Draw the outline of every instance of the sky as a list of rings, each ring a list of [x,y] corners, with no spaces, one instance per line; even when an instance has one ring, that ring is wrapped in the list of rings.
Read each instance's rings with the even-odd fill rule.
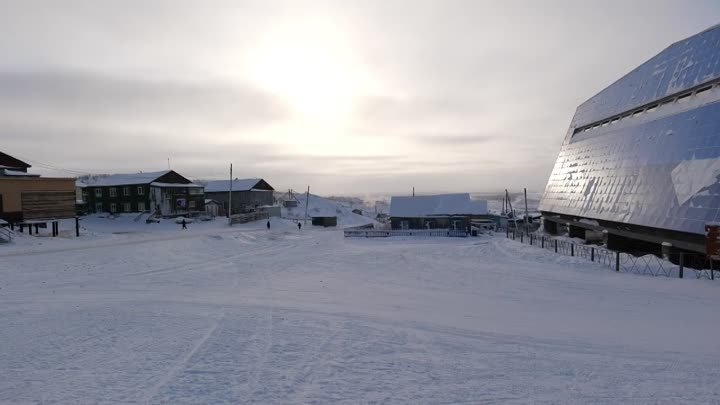
[[[503,189],[543,191],[576,106],[671,44],[720,22],[720,2],[694,0],[579,1],[339,0],[183,1],[66,1],[0,0],[0,150],[34,164],[33,171],[51,176],[152,171],[171,168],[192,179],[226,179],[230,162],[236,177],[263,177],[278,190],[311,188],[315,193],[357,195],[373,193],[446,192],[490,192]]]

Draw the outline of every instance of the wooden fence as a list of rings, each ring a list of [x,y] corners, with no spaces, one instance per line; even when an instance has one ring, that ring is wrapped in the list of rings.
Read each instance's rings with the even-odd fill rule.
[[[247,223],[261,220],[265,220],[269,219],[269,214],[266,212],[254,212],[252,213],[240,214],[232,215],[229,220],[230,225]]]

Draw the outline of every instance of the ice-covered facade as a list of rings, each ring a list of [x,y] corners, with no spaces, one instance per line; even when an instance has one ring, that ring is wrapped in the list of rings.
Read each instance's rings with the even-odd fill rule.
[[[586,219],[596,220],[599,225],[595,229],[606,229],[610,234],[655,243],[669,242],[678,248],[702,251],[705,223],[720,222],[720,92],[720,26],[715,26],[669,47],[579,106],[574,116],[540,203],[540,209],[547,220],[588,228]]]

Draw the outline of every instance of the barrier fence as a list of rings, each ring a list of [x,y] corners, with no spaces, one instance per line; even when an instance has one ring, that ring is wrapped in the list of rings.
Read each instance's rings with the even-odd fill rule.
[[[388,237],[402,236],[413,237],[467,237],[469,236],[466,231],[462,230],[379,230],[348,229],[344,230],[344,237],[363,237],[367,238]]]
[[[687,271],[692,271],[697,278],[705,278],[714,280],[716,267],[720,267],[720,262],[700,253],[673,252],[661,257],[651,254],[636,254],[614,251],[600,246],[586,245],[564,239],[546,235],[506,230],[506,237],[524,243],[562,255],[581,258],[600,264],[619,272],[656,276],[675,277],[683,278]]]
[[[229,224],[232,225],[237,224],[241,224],[255,221],[269,219],[269,214],[266,212],[251,212],[253,213],[240,214],[236,214],[231,216],[229,220]]]

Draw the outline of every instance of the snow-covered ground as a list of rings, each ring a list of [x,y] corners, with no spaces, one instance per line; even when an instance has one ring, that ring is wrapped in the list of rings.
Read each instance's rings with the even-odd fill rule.
[[[366,225],[377,223],[374,219],[367,216],[357,214],[352,212],[352,207],[348,204],[324,198],[316,195],[310,194],[309,196],[296,194],[297,207],[282,208],[282,217],[287,219],[304,220],[306,213],[305,205],[307,201],[308,208],[307,211],[308,222],[313,217],[337,217],[337,225],[342,228]]]
[[[720,402],[720,282],[617,274],[604,267],[510,241],[501,236],[461,239],[344,239],[339,231],[296,229],[291,221],[274,220],[269,231],[260,223],[229,228],[221,221],[192,225],[184,232],[175,224],[112,226],[96,218],[84,223],[89,234],[81,238],[20,238],[15,245],[0,246],[0,404],[537,404],[707,404]]]

